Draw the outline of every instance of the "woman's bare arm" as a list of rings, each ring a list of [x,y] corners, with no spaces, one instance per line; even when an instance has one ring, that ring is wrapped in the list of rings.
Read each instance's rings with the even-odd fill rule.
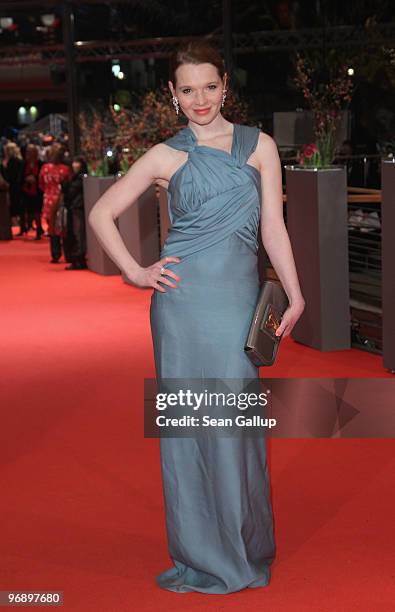
[[[165,276],[160,276],[160,270],[163,264],[173,261],[178,262],[179,258],[167,257],[146,268],[141,267],[129,252],[114,222],[124,211],[132,205],[144,191],[158,179],[168,172],[165,164],[169,164],[169,159],[166,155],[167,147],[161,143],[150,149],[132,165],[127,174],[111,186],[98,200],[88,215],[88,221],[101,245],[108,255],[132,282],[139,286],[151,286],[165,293],[165,289],[158,284],[159,279],[163,283],[172,287],[177,287]],[[178,280],[178,276],[171,270],[166,270],[166,275]]]
[[[279,336],[283,331],[285,335],[289,335],[294,325],[304,310],[305,302],[301,292],[291,245],[288,233],[285,225],[283,213],[283,198],[281,164],[275,141],[267,134],[261,132],[256,152],[260,164],[262,195],[261,220],[261,230],[262,242],[279,279],[285,290],[289,299],[290,305],[283,317],[281,325],[277,331]]]

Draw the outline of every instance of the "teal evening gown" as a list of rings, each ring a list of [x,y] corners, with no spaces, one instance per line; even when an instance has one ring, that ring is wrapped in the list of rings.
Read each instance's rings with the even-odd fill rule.
[[[188,152],[188,158],[171,177],[168,187],[169,214],[172,225],[160,255],[178,256],[182,262],[166,264],[166,268],[174,270],[182,278],[176,289],[165,285],[165,294],[154,289],[151,300],[150,315],[157,381],[165,378],[259,379],[259,370],[250,362],[243,349],[259,292],[257,256],[258,244],[257,240],[261,206],[260,172],[247,162],[258,144],[259,128],[234,124],[231,153],[198,143],[192,128],[186,127],[164,142],[171,147]],[[164,589],[179,592],[195,591],[212,594],[226,594],[248,587],[266,586],[269,582],[271,565],[275,557],[275,545],[265,434],[259,437],[160,437],[160,451],[168,547],[173,566],[156,577],[157,584]]]

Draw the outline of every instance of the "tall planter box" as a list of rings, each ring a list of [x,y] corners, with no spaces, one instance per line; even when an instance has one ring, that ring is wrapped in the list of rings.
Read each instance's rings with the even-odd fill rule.
[[[147,267],[159,259],[158,201],[154,185],[152,185],[116,219],[115,223],[128,250],[132,256],[140,265]],[[88,265],[89,269],[103,275],[109,275],[122,274],[123,280],[127,281],[126,277],[103,249],[90,225],[86,222]],[[83,183],[84,187],[84,204],[86,221],[90,211],[97,201],[113,183],[121,178],[116,176],[98,177],[86,176]]]
[[[383,366],[395,372],[395,229],[395,161],[382,160],[381,168],[382,184],[382,297],[383,349]]]
[[[120,274],[120,270],[104,250],[97,239],[95,234],[88,222],[88,216],[91,210],[97,201],[115,181],[115,176],[102,177],[85,176],[83,181],[84,199],[84,205],[86,225],[87,251],[87,264],[89,269],[99,274],[106,275],[113,275]]]
[[[156,262],[159,258],[159,233],[158,210],[158,198],[156,194],[156,186],[152,185],[132,203],[130,207],[119,216],[118,221],[118,225],[121,236],[129,252],[139,265],[147,267]],[[122,272],[123,281],[129,282],[125,274]]]
[[[292,330],[291,335],[295,340],[320,351],[328,351],[349,349],[351,344],[350,331],[348,240],[347,186],[346,169],[341,166],[334,166],[327,169],[308,169],[295,166],[286,166],[287,219],[287,227],[293,251],[302,292],[306,303],[304,311]]]

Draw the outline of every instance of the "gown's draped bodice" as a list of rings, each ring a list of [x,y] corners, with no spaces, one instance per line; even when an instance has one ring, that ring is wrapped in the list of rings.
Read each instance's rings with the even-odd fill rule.
[[[175,172],[169,181],[168,192],[169,215],[172,226],[160,256],[171,255],[178,256],[183,259],[223,241],[235,233],[253,252],[257,253],[257,236],[260,214],[261,187],[259,170],[246,163],[256,147],[259,135],[259,128],[234,124],[231,153],[204,145],[198,145],[194,132],[188,127],[182,129],[174,136],[166,140],[165,144],[188,153],[187,159]]]

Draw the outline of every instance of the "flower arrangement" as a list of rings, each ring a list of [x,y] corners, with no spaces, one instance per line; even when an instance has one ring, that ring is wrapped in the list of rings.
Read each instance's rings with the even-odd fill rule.
[[[338,67],[327,74],[324,78],[320,78],[320,71],[314,68],[313,64],[298,53],[296,61],[296,73],[294,81],[296,85],[302,92],[313,113],[314,121],[314,131],[317,150],[315,160],[317,167],[323,167],[330,166],[335,156],[336,136],[337,127],[341,118],[341,111],[346,108],[351,100],[353,84],[345,66]]]
[[[88,171],[91,176],[104,176],[108,174],[108,166],[106,157],[104,154],[105,145],[104,124],[104,120],[98,111],[94,110],[90,113],[80,112],[78,119],[80,130],[80,144],[81,152],[87,160]]]
[[[111,145],[121,151],[120,161],[121,171],[126,172],[130,165],[140,157],[152,146],[173,135],[179,127],[179,121],[171,104],[169,93],[163,87],[156,91],[147,91],[138,101],[137,108],[133,110],[125,108],[116,111],[111,104],[110,111],[115,128],[115,134]]]

